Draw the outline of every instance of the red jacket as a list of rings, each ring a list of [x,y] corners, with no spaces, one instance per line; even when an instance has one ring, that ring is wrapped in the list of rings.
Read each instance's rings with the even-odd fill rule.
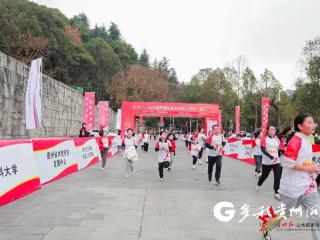
[[[176,148],[176,142],[173,140],[169,140],[172,146],[172,148],[171,152],[175,152]]]
[[[104,148],[102,140],[102,138],[104,137],[100,136],[95,138],[97,143],[99,147],[99,149],[101,152],[104,151]],[[108,146],[111,147],[111,142],[109,138],[108,139]]]

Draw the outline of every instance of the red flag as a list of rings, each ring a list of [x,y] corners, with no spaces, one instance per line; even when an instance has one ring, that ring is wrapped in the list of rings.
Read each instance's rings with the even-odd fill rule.
[[[236,129],[236,133],[239,133],[240,131],[240,106],[236,106],[235,109],[235,121]]]
[[[98,104],[98,128],[99,130],[104,128],[108,128],[109,120],[109,102],[107,101],[99,101]]]
[[[87,125],[87,130],[91,131],[92,130],[94,129],[95,123],[95,92],[86,92],[85,95],[84,102],[83,123],[84,121]]]
[[[270,106],[270,98],[262,98],[262,102],[261,117],[262,115],[261,129],[264,134],[266,134],[267,129],[268,125],[268,117]]]

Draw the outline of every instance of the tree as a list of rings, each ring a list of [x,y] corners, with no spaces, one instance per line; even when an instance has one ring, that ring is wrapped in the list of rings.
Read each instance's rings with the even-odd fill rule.
[[[81,33],[81,37],[82,41],[86,42],[89,41],[90,36],[89,35],[90,28],[89,25],[89,20],[85,13],[80,13],[80,14],[73,16],[70,20],[71,27],[72,26],[78,29],[79,29],[80,33]]]
[[[233,86],[237,93],[238,101],[238,106],[239,104],[241,91],[242,81],[242,76],[244,71],[247,67],[248,65],[248,61],[246,57],[242,55],[239,55],[236,59],[232,60],[232,62],[227,65],[230,65],[225,68],[225,72],[227,72],[229,76],[227,76],[230,81],[231,81]]]
[[[127,69],[132,65],[137,64],[138,60],[138,55],[133,47],[129,44],[122,40],[115,40],[111,42],[111,45],[114,51],[117,55],[121,62],[123,69]]]
[[[281,117],[279,105],[280,101],[280,94],[282,90],[282,87],[279,81],[275,78],[274,73],[267,69],[265,69],[263,73],[261,75],[260,84],[262,96],[269,97],[270,99],[270,106],[274,109],[276,117],[276,122],[275,120],[274,125],[281,126]]]
[[[108,43],[101,38],[96,38],[89,41],[87,49],[93,57],[96,63],[94,68],[90,71],[91,75],[91,80],[87,82],[84,88],[89,89],[96,92],[97,99],[99,100],[104,99],[108,99],[108,94],[104,91],[108,83],[110,83],[113,75],[122,70],[121,62],[116,54]]]
[[[319,95],[320,87],[320,38],[318,35],[315,39],[309,40],[303,48],[302,57],[300,60],[301,65],[305,72],[306,77],[298,79],[296,86],[296,91],[295,102],[298,111],[303,111],[308,112],[313,115],[316,120],[320,122],[320,111],[318,105],[320,99]]]
[[[169,82],[173,84],[177,84],[179,83],[178,80],[176,72],[177,71],[173,68],[171,68],[169,72],[169,74],[168,78]]]
[[[111,84],[107,86],[107,91],[111,98],[112,99],[111,104],[114,108],[118,108],[123,100],[134,101],[159,101],[161,102],[174,101],[174,99],[169,93],[169,85],[167,80],[162,78],[161,74],[158,70],[154,69],[146,68],[142,66],[138,65],[134,65],[129,68],[127,72],[120,72],[113,76]]]
[[[142,52],[139,57],[138,62],[141,66],[148,67],[150,67],[149,58],[149,56],[145,48],[144,50],[143,48]]]
[[[242,90],[242,94],[241,92],[242,97],[240,107],[241,105],[241,124],[243,125],[243,129],[252,131],[258,127],[258,111],[260,108],[260,102],[261,96],[258,94],[257,81],[253,71],[248,66],[244,71],[242,75],[242,81],[243,85]]]
[[[103,25],[100,27],[96,24],[94,28],[91,30],[90,31],[90,39],[95,38],[101,38],[105,40],[107,42],[109,42],[109,38],[108,33],[104,25]]]
[[[119,40],[121,39],[121,35],[120,31],[118,27],[115,23],[111,22],[111,24],[109,28],[108,33],[110,40],[114,41]]]

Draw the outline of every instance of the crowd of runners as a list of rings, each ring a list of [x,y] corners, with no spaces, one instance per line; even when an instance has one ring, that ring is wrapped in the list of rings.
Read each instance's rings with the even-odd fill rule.
[[[314,136],[316,125],[311,115],[307,114],[299,114],[294,120],[294,126],[287,127],[280,133],[275,126],[269,126],[265,134],[259,128],[251,136],[231,133],[229,134],[222,134],[218,125],[214,125],[207,134],[203,128],[198,131],[182,133],[171,130],[149,131],[134,133],[133,129],[128,128],[125,135],[122,139],[120,132],[114,141],[123,152],[125,163],[125,177],[129,178],[135,173],[134,162],[138,160],[138,157],[136,149],[141,147],[144,152],[150,151],[149,145],[152,139],[155,140],[153,150],[157,152],[158,168],[160,181],[164,180],[164,169],[171,171],[174,165],[174,161],[176,154],[176,141],[184,141],[186,150],[190,155],[190,164],[193,169],[196,169],[197,165],[202,165],[204,159],[207,166],[208,181],[211,182],[214,167],[215,167],[214,182],[217,186],[221,184],[220,180],[221,176],[223,150],[228,138],[233,138],[252,139],[253,143],[251,153],[255,160],[256,165],[253,170],[254,174],[257,178],[255,191],[259,192],[263,184],[273,171],[274,182],[273,186],[275,199],[276,199],[286,204],[287,209],[301,205],[305,208],[316,208],[320,214],[320,200],[317,190],[319,179],[320,167],[313,156],[312,146],[315,142]],[[111,145],[108,141],[106,132],[102,132],[100,147],[103,159],[101,171],[105,168],[107,152]],[[279,218],[269,229],[263,232],[263,239],[271,239],[269,231],[271,227],[275,227],[282,219]],[[320,239],[320,228],[312,232],[313,239]],[[311,216],[309,219],[311,223],[315,223],[320,224],[320,217]]]

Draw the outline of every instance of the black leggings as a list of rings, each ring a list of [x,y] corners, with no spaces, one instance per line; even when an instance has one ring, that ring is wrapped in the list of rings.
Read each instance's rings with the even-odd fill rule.
[[[160,162],[162,163],[159,163],[158,170],[159,170],[159,174],[160,178],[163,178],[164,174],[163,173],[164,166],[164,162]]]
[[[198,158],[201,159],[202,157],[204,148],[201,148],[200,152],[199,153]]]
[[[195,165],[196,164],[198,159],[197,156],[192,155],[193,161],[193,165]]]
[[[215,179],[218,180],[219,180],[221,175],[222,161],[222,156],[221,155],[217,156],[208,156],[208,178],[210,182],[212,179],[212,174],[214,165],[216,164]]]
[[[145,152],[148,152],[148,149],[149,143],[144,143],[143,148]]]
[[[266,165],[262,164],[262,174],[259,179],[258,182],[258,186],[261,186],[267,178],[272,170],[273,170],[274,176],[274,189],[275,193],[278,193],[279,188],[280,184],[281,174],[281,168],[280,163],[278,163],[276,164],[270,165]]]

